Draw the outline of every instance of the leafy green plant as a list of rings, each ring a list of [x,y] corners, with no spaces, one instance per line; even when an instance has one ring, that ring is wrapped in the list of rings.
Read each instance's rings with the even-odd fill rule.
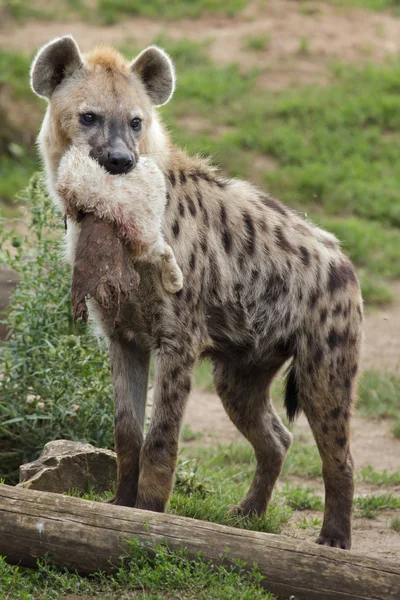
[[[70,270],[63,265],[59,241],[62,235],[62,220],[55,212],[45,191],[43,179],[35,175],[22,199],[30,206],[30,219],[27,236],[19,237],[3,228],[1,239],[2,262],[16,270],[20,277],[20,282],[14,294],[6,320],[11,332],[10,337],[0,348],[0,475],[11,482],[16,481],[18,464],[35,459],[47,441],[60,438],[86,441],[104,447],[113,447],[112,391],[105,350],[87,329],[78,333],[73,329],[70,305]]]
[[[359,510],[355,514],[356,517],[375,518],[379,510],[400,509],[400,499],[392,494],[383,494],[381,495],[367,495],[354,498],[354,506]]]

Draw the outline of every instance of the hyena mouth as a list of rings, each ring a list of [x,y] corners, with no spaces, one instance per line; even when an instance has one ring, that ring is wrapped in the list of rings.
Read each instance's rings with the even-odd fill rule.
[[[136,157],[131,153],[127,151],[111,150],[100,152],[93,150],[90,153],[90,157],[94,159],[111,174],[125,174],[132,170],[136,164]]]

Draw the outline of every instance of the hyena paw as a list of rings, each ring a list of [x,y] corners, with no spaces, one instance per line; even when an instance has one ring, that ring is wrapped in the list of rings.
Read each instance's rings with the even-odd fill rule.
[[[177,264],[172,264],[168,262],[165,265],[162,271],[162,283],[166,291],[173,294],[181,290],[183,286],[183,276],[181,270]]]
[[[336,548],[347,550],[350,550],[351,546],[351,542],[349,538],[342,538],[344,539],[327,537],[321,535],[317,538],[316,543],[320,545]]]
[[[249,506],[243,503],[236,505],[231,505],[228,510],[228,515],[248,517],[255,516],[262,516],[266,510],[260,510],[253,506]]]

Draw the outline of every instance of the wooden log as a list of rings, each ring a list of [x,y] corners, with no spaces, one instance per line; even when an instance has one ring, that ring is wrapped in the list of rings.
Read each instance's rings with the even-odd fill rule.
[[[0,553],[13,563],[33,567],[37,558],[49,552],[54,563],[85,574],[101,569],[108,572],[117,565],[121,556],[127,551],[126,540],[136,538],[142,541],[166,541],[172,550],[187,549],[191,557],[200,552],[202,556],[216,564],[227,561],[225,551],[230,559],[246,560],[250,568],[255,561],[265,578],[263,582],[266,588],[284,599],[294,594],[299,600],[400,600],[400,566],[386,561],[355,555],[350,552],[318,546],[310,543],[280,536],[238,529],[192,519],[99,503],[56,494],[0,485]]]

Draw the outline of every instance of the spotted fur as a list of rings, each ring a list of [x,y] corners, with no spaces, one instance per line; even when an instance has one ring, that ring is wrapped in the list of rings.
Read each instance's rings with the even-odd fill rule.
[[[108,142],[107,132],[117,131],[136,155],[151,155],[167,178],[167,203],[163,221],[163,237],[173,249],[184,276],[184,288],[174,296],[162,294],[155,283],[154,265],[138,263],[141,283],[136,297],[122,308],[116,330],[108,328],[106,314],[99,315],[96,306],[91,306],[109,342],[115,397],[115,437],[119,469],[119,481],[115,503],[160,511],[165,509],[172,487],[177,458],[179,430],[191,385],[192,369],[200,357],[211,358],[215,387],[231,420],[253,445],[257,460],[256,472],[248,494],[236,510],[246,514],[264,514],[292,438],[271,405],[269,391],[272,380],[281,367],[289,361],[286,392],[286,404],[290,420],[302,409],[308,418],[322,459],[326,494],[325,515],[318,543],[349,549],[351,541],[350,517],[353,493],[353,465],[350,449],[350,418],[356,390],[362,329],[362,303],[356,273],[335,238],[247,182],[227,178],[206,161],[186,154],[172,145],[154,110],[156,92],[164,98],[173,90],[173,71],[154,49],[140,54],[142,68],[135,71],[135,62],[120,66],[121,57],[113,51],[98,61],[95,55],[80,58],[83,66],[68,74],[53,90],[39,139],[52,186],[60,157],[71,143],[91,143],[94,150]],[[88,102],[87,89],[104,117],[104,129],[93,133],[91,140],[77,125],[78,108]],[[143,426],[149,359],[152,352],[156,359],[153,414],[148,434],[143,441]],[[141,112],[144,128],[139,138],[133,138],[123,125],[130,114]],[[72,58],[66,64],[77,64],[75,46]],[[42,84],[46,77],[35,74]],[[44,68],[40,55],[36,62]]]

